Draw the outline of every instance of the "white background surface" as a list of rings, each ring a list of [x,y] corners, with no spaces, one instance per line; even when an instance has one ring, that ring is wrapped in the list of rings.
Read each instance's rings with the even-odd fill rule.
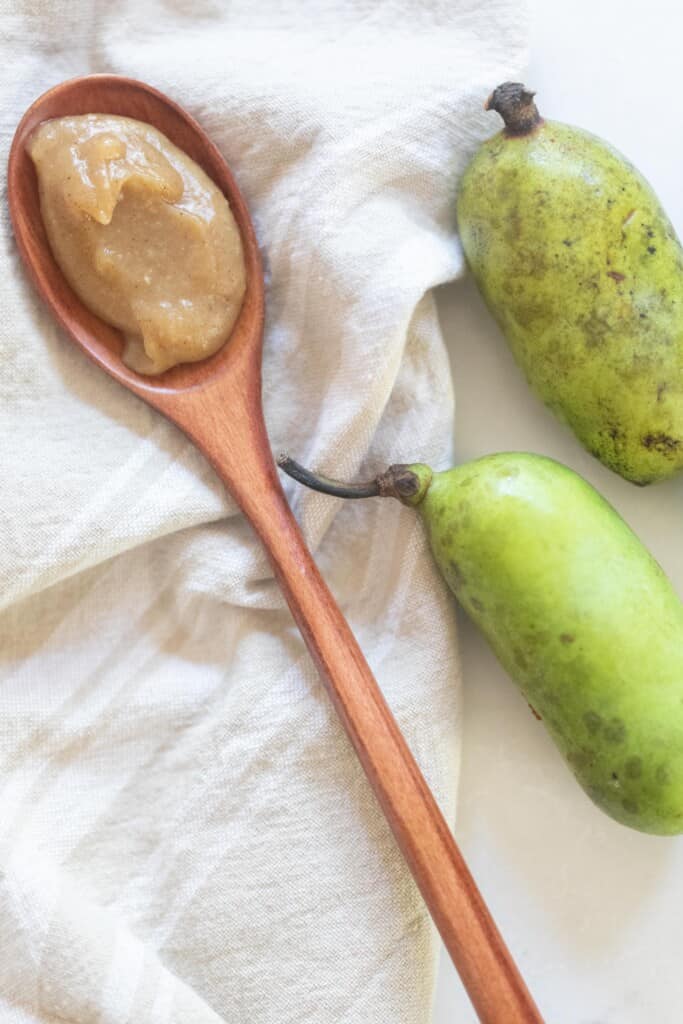
[[[575,783],[539,723],[479,637],[460,616],[465,688],[465,728],[457,838],[548,1024],[680,1024],[683,1019],[683,840],[643,836],[617,825],[592,806]],[[528,84],[536,89],[538,106],[547,117],[578,124],[611,141],[639,167],[656,189],[678,232],[683,235],[683,210],[680,77],[683,13],[678,3],[656,0],[637,5],[611,0],[532,0],[533,34]],[[456,450],[459,461],[497,450],[528,449],[558,458],[584,475],[607,496],[648,545],[683,594],[683,479],[643,491],[620,480],[587,455],[530,393],[470,281],[463,281],[441,292],[442,317],[456,384]],[[476,1019],[452,967],[443,960],[434,1024],[474,1024]]]

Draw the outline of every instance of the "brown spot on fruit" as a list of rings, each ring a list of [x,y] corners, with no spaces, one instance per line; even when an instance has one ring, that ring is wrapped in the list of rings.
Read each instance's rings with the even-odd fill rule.
[[[680,448],[681,442],[680,440],[664,433],[652,433],[645,435],[642,439],[642,444],[648,450],[653,450],[664,455],[669,455],[673,454]]]
[[[616,283],[620,283],[625,279],[625,275],[617,271],[608,271],[607,276],[613,279]]]
[[[530,703],[529,702],[529,707],[531,711],[534,716],[538,721],[542,721],[542,717]]]
[[[560,635],[561,642],[565,645],[569,645],[575,643],[575,638],[572,634],[564,633]]]
[[[638,779],[642,774],[642,761],[640,757],[636,756],[629,757],[625,764],[625,772],[627,777],[631,779]]]

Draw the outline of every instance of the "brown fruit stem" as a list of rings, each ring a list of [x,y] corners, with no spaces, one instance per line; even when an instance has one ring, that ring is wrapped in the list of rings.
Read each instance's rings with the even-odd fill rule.
[[[495,111],[500,114],[505,124],[505,134],[509,136],[521,136],[529,134],[535,130],[543,121],[533,100],[535,93],[529,90],[521,83],[507,82],[497,87],[491,94],[485,104],[485,109]]]
[[[298,463],[285,454],[281,454],[277,460],[278,466],[291,477],[306,486],[319,492],[343,498],[357,499],[371,497],[393,497],[404,501],[418,494],[421,484],[419,477],[406,465],[393,465],[373,480],[362,483],[348,484],[315,474]]]

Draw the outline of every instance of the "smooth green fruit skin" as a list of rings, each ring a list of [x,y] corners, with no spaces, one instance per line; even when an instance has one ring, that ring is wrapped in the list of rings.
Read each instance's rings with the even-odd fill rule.
[[[432,551],[448,585],[545,724],[581,785],[594,802],[617,821],[648,833],[673,834],[683,831],[683,607],[665,574],[614,509],[583,478],[551,459],[527,454],[497,454],[434,475],[418,507],[427,528]],[[427,466],[410,467],[428,482]]]
[[[531,386],[541,399],[573,429],[582,444],[605,464],[634,483],[645,484],[668,477],[683,467],[683,250],[667,217],[648,183],[618,152],[589,133],[559,123],[544,122],[528,136],[507,137],[503,132],[483,144],[465,172],[458,195],[458,224],[467,260],[489,308],[495,316]]]

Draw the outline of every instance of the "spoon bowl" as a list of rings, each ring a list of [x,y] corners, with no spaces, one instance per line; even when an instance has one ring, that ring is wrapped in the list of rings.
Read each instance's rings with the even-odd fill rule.
[[[34,102],[20,122],[11,148],[8,171],[9,206],[18,248],[34,284],[60,324],[87,356],[123,385],[175,422],[206,456],[251,523],[263,543],[288,604],[404,856],[483,1024],[542,1024],[542,1019],[501,937],[425,781],[344,618],[315,566],[282,491],[266,434],[261,405],[261,358],[264,306],[263,278],[258,246],[246,205],[223,157],[197,123],[175,103],[146,84],[118,76],[93,75],[61,83]],[[25,144],[38,123],[52,118],[87,113],[115,113],[151,124],[200,165],[227,197],[242,236],[247,272],[246,292],[240,315],[226,344],[203,362],[177,366],[156,377],[141,376],[122,364],[122,334],[89,311],[69,286],[52,256],[41,218],[37,176]]]
[[[264,290],[260,255],[248,208],[222,155],[194,119],[178,105],[147,84],[114,75],[90,75],[59,84],[37,99],[25,113],[16,131],[9,158],[8,189],[14,232],[21,255],[38,291],[51,308],[55,316],[85,353],[124,385],[148,397],[154,391],[181,391],[199,386],[228,371],[233,360],[246,346],[260,365],[264,308]],[[40,123],[52,118],[106,112],[151,123],[198,164],[226,195],[241,234],[246,268],[246,291],[239,316],[227,344],[202,362],[182,364],[154,377],[139,375],[122,363],[123,336],[119,330],[96,317],[72,290],[52,256],[41,216],[37,174],[27,149],[28,138]]]

